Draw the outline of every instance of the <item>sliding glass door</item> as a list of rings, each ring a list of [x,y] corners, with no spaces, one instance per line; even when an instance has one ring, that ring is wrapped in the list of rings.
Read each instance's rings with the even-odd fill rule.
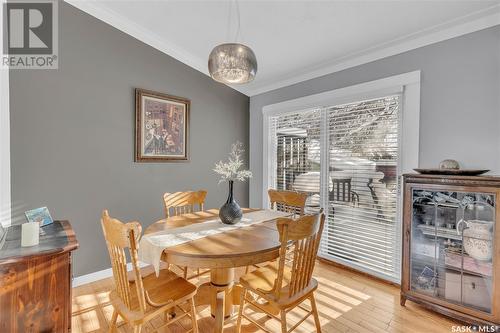
[[[358,102],[287,113],[269,117],[269,146],[271,166],[269,183],[278,189],[294,190],[308,193],[306,212],[315,212],[322,206],[328,214],[320,255],[327,258],[389,280],[399,281],[399,271],[398,198],[398,172],[400,144],[400,95],[391,95]]]

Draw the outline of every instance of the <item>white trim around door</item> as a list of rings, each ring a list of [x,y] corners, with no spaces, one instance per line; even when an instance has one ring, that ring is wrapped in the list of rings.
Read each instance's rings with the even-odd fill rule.
[[[11,225],[11,190],[10,157],[10,120],[9,97],[9,68],[0,68],[0,223],[5,226]],[[0,17],[3,17],[4,1],[0,1]],[[3,36],[3,25],[0,23],[0,36]],[[2,57],[3,55],[3,48],[2,50]]]

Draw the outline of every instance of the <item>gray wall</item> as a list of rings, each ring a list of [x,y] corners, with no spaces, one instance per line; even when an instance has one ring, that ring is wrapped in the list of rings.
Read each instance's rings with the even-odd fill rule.
[[[163,192],[203,188],[208,190],[207,207],[219,207],[224,201],[228,191],[224,185],[218,186],[218,180],[212,169],[215,162],[226,157],[233,141],[240,140],[248,147],[248,97],[213,81],[208,77],[65,3],[60,3],[60,64],[58,70],[26,70],[10,71],[10,84],[13,223],[24,221],[23,210],[47,205],[55,219],[70,219],[81,247],[75,252],[74,271],[76,276],[110,267],[99,221],[102,210],[107,207],[112,215],[127,221],[138,220],[145,226],[163,217],[162,196]],[[191,162],[186,163],[134,163],[134,87],[143,88],[191,99],[190,145]],[[248,184],[236,184],[235,195],[243,206],[248,206]]]
[[[491,170],[493,174],[500,174],[500,26],[480,31],[338,72],[255,96],[250,98],[250,165],[254,175],[250,185],[250,205],[257,207],[261,205],[262,182],[262,110],[263,106],[395,75],[421,69],[420,151],[419,156],[420,167],[436,167],[441,159],[450,158],[457,159],[464,168],[486,168]]]

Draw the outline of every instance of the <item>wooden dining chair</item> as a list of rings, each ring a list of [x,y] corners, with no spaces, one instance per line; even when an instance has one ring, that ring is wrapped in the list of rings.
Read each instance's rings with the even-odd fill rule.
[[[204,206],[205,200],[207,193],[204,189],[199,191],[189,191],[170,193],[165,193],[163,197],[164,198],[165,212],[167,218],[172,216],[176,216],[182,214],[192,213],[198,211],[204,211]],[[198,206],[198,210],[195,209],[196,205]]]
[[[110,294],[110,299],[114,309],[110,325],[110,332],[115,332],[118,315],[120,316],[133,327],[135,333],[139,333],[144,324],[153,318],[162,314],[168,319],[167,313],[177,310],[180,314],[157,329],[170,325],[186,316],[191,318],[192,328],[189,332],[196,333],[198,330],[195,311],[194,298],[197,287],[169,270],[162,269],[158,278],[155,274],[150,274],[144,277],[141,274],[138,261],[138,242],[141,235],[141,225],[137,222],[130,222],[125,224],[116,219],[110,217],[107,210],[102,213],[101,224],[111,260],[113,275],[115,283],[115,288]],[[126,250],[128,250],[134,275],[132,280],[128,277]],[[180,306],[188,306],[187,310]]]
[[[292,217],[296,217],[303,216],[307,197],[307,193],[293,191],[279,190],[269,189],[268,192],[270,203],[271,209],[279,211],[284,212],[290,213]],[[251,267],[260,268],[262,264],[255,264],[251,266],[246,266],[245,271],[245,275],[249,272]]]
[[[269,188],[268,192],[271,208],[279,211],[292,213],[295,217],[304,215],[305,203],[306,203],[307,195],[306,193],[291,191],[286,191],[270,189]]]
[[[191,213],[204,210],[204,204],[207,193],[204,189],[197,191],[189,191],[170,193],[165,193],[163,197],[164,200],[165,212],[167,218],[178,215]],[[184,279],[190,279],[198,277],[203,274],[207,273],[210,271],[200,272],[199,268],[196,269],[196,274],[188,277],[188,267],[176,265],[182,272]],[[197,205],[198,209],[195,209]]]
[[[324,223],[325,216],[322,211],[318,214],[302,216],[296,220],[285,218],[278,218],[277,223],[281,245],[278,263],[273,263],[244,275],[239,279],[242,287],[241,302],[237,322],[237,332],[241,332],[241,322],[243,317],[255,324],[262,330],[269,332],[270,331],[244,313],[245,306],[248,302],[254,307],[266,313],[273,318],[281,321],[281,333],[293,332],[308,316],[313,315],[317,332],[321,332],[321,328],[314,293],[318,286],[318,282],[312,277]],[[286,314],[297,306],[306,312],[306,315],[289,330],[287,324]],[[290,243],[294,243],[291,249],[294,259],[288,263],[286,259]],[[311,303],[311,311],[300,304],[307,300]],[[268,302],[268,307],[256,301],[260,298]],[[275,313],[272,309],[279,310],[279,318]]]

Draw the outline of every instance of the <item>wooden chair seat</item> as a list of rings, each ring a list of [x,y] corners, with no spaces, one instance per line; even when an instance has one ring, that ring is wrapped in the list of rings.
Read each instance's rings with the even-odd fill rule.
[[[182,303],[196,294],[197,287],[193,284],[182,278],[170,271],[168,272],[164,271],[158,279],[154,274],[148,276],[143,279],[143,282],[146,293],[146,297],[149,298],[148,303],[153,304],[163,305],[175,300]],[[171,277],[175,275],[175,279]]]
[[[278,276],[278,262],[268,264],[240,277],[240,283],[245,287],[257,292],[260,290],[263,291],[270,292],[274,286],[276,280]],[[285,267],[283,278],[283,288],[289,284],[291,277],[291,271],[289,267]]]
[[[318,283],[316,279],[312,278],[309,284],[300,292],[289,298],[289,284],[291,280],[291,270],[286,266],[283,273],[283,281],[280,298],[276,299],[269,294],[273,288],[278,275],[279,266],[278,263],[273,263],[255,270],[245,275],[240,278],[240,283],[243,287],[265,299],[271,303],[271,305],[279,309],[287,309],[303,301],[310,296],[310,293],[314,292],[318,287]]]
[[[131,282],[130,309],[125,305],[115,290],[110,293],[110,298],[111,302],[119,314],[124,317],[135,323],[146,321],[160,314],[165,312],[165,304],[170,308],[186,302],[196,294],[197,287],[190,283],[173,272],[166,270],[162,270],[158,278],[153,274],[148,275],[142,279],[148,305],[146,312],[143,315],[140,310],[140,305],[135,291],[134,282]],[[150,305],[155,304],[155,306]]]

